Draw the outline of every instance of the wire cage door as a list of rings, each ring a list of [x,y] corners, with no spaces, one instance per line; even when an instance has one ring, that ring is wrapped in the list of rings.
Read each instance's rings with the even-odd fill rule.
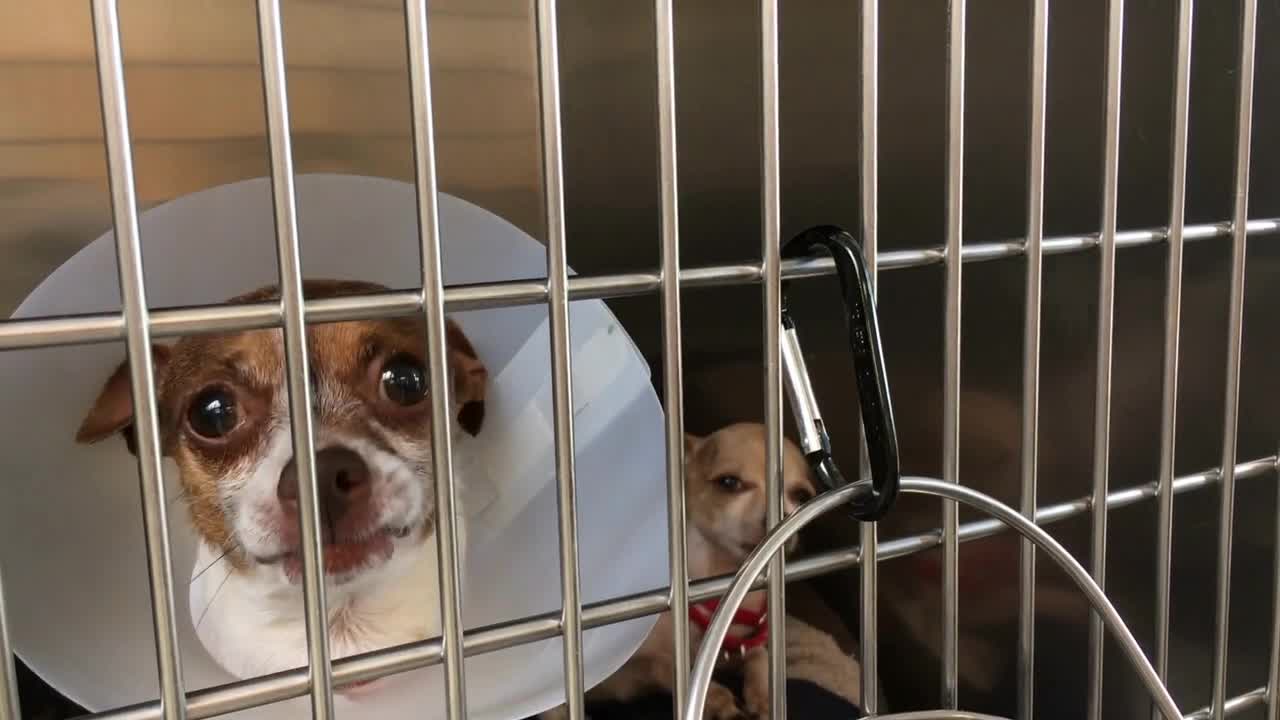
[[[1109,0],[1106,13],[1101,220],[1097,233],[1046,238],[1044,221],[1050,2],[1030,0],[1026,236],[1016,242],[964,242],[965,116],[975,110],[966,98],[967,0],[949,0],[946,26],[945,189],[945,239],[941,246],[882,253],[879,213],[881,2],[859,0],[859,183],[857,239],[868,301],[875,303],[880,270],[942,266],[942,467],[939,479],[903,478],[901,491],[944,498],[938,532],[882,542],[874,521],[859,526],[860,547],[788,563],[776,550],[816,516],[845,507],[881,470],[882,430],[868,426],[863,468],[784,520],[780,484],[785,390],[806,374],[788,376],[784,283],[838,274],[840,260],[784,255],[782,218],[780,1],[760,2],[759,48],[760,262],[682,267],[674,0],[654,0],[660,235],[660,265],[651,271],[571,277],[567,263],[560,13],[556,0],[535,0],[539,140],[547,262],[546,280],[446,287],[441,268],[435,114],[426,1],[404,1],[421,270],[418,289],[316,303],[303,298],[283,12],[279,0],[255,2],[281,293],[281,301],[209,308],[153,309],[148,306],[119,9],[115,0],[91,0],[93,40],[123,312],[0,322],[0,351],[119,341],[127,345],[132,386],[160,696],[153,701],[95,715],[139,720],[209,717],[305,695],[317,719],[334,717],[334,689],[413,668],[441,665],[446,679],[445,711],[449,718],[468,717],[464,657],[556,636],[563,644],[566,711],[573,720],[585,718],[583,630],[669,611],[674,625],[673,714],[699,718],[715,653],[737,602],[761,582],[769,596],[771,717],[786,717],[785,613],[787,579],[860,565],[859,655],[865,710],[874,717],[923,718],[922,714],[884,715],[875,691],[881,680],[879,561],[936,547],[943,551],[941,671],[937,718],[978,718],[960,711],[960,544],[1010,527],[1019,532],[1018,718],[1033,717],[1037,560],[1044,554],[1063,567],[1094,607],[1089,620],[1088,717],[1102,717],[1103,635],[1110,630],[1151,694],[1153,717],[1184,717],[1168,690],[1173,496],[1213,485],[1220,489],[1211,702],[1187,717],[1218,719],[1257,706],[1280,718],[1280,622],[1273,622],[1267,684],[1233,696],[1227,682],[1236,482],[1276,472],[1276,455],[1238,462],[1246,266],[1249,241],[1280,234],[1280,220],[1248,217],[1259,1],[1240,0],[1231,218],[1189,225],[1186,217],[1194,0],[1177,0],[1168,223],[1154,230],[1119,229],[1122,87],[1126,26],[1142,19],[1121,0]],[[427,322],[432,387],[449,387],[445,348],[445,311],[535,304],[545,305],[549,319],[561,612],[464,632],[447,392],[432,397],[435,499],[439,511],[441,636],[423,644],[334,661],[327,637],[306,337],[307,324],[420,313]],[[150,346],[153,338],[267,327],[284,332],[293,441],[299,471],[308,667],[196,692],[185,687],[175,625],[175,592]],[[655,294],[661,305],[661,351],[670,586],[601,603],[584,603],[580,581],[569,302]],[[759,283],[770,535],[736,577],[690,582],[686,537],[682,290]],[[967,263],[1013,257],[1025,259],[1020,484],[1017,510],[964,486],[960,473],[962,297]],[[1047,506],[1037,504],[1045,258],[1071,253],[1097,254],[1098,271],[1091,491],[1087,497]],[[1166,259],[1158,478],[1135,489],[1116,490],[1109,479],[1118,250],[1161,247]],[[1174,472],[1184,247],[1192,241],[1230,243],[1226,357],[1220,462],[1216,468],[1181,477]],[[1155,642],[1149,653],[1139,646],[1105,592],[1109,511],[1150,500],[1157,508]],[[11,644],[0,573],[0,720],[20,718]],[[1090,559],[1086,569],[1041,527],[1071,517],[1089,519]],[[689,605],[727,593],[708,642],[695,657],[689,652]],[[961,524],[958,502],[981,508],[997,520]],[[873,521],[892,511],[886,503],[864,517]]]

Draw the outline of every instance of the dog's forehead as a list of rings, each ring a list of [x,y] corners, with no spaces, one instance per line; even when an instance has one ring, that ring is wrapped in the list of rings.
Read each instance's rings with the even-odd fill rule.
[[[171,387],[203,382],[210,373],[220,373],[228,370],[244,374],[256,384],[273,384],[283,371],[284,361],[283,342],[279,330],[254,330],[236,333],[203,335],[184,337],[173,345],[169,369],[166,373],[166,381]]]
[[[765,437],[763,431],[748,425],[737,425],[724,428],[713,434],[707,444],[710,451],[709,455],[711,459],[743,461],[763,463],[765,455]]]
[[[357,369],[376,351],[409,350],[423,338],[423,333],[410,318],[398,318],[310,325],[307,331],[308,361],[313,372],[324,375],[344,375]],[[274,382],[283,376],[286,358],[282,332],[278,328],[230,333],[185,337],[173,346],[172,377],[177,381],[200,375],[200,371],[215,367],[233,367]]]
[[[419,354],[425,351],[425,329],[416,318],[390,318],[373,320],[315,325],[308,328],[308,348],[310,364],[319,373],[343,377],[362,370],[365,364],[375,355],[404,351]]]
[[[723,429],[713,435],[698,459],[705,463],[708,468],[724,472],[734,472],[740,475],[763,477],[766,463],[766,439],[764,429],[757,426],[744,424]],[[784,438],[782,445],[784,485],[812,485],[805,460],[798,447]]]
[[[307,325],[308,360],[313,370],[322,374],[347,371],[366,357],[371,347],[383,345],[401,349],[425,337],[424,318],[415,316]],[[268,369],[282,369],[284,364],[283,337],[279,329],[252,331],[222,337],[213,341],[226,357],[234,359],[238,356],[246,362]],[[361,281],[310,278],[303,281],[303,295],[308,300],[375,293],[388,290],[382,285]],[[228,302],[234,304],[270,301],[280,298],[279,286],[270,285],[230,298]]]
[[[794,444],[787,442],[784,446],[783,466],[784,474],[784,484],[790,487],[813,487],[812,477],[807,463],[801,451]]]

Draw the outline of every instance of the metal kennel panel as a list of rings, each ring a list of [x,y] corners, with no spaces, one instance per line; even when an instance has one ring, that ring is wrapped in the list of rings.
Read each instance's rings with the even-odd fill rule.
[[[116,1],[92,0],[93,31],[124,312],[0,322],[0,351],[125,340],[138,417],[138,453],[155,627],[160,699],[95,715],[104,718],[204,718],[308,694],[316,719],[333,716],[333,687],[442,663],[449,718],[467,717],[463,657],[557,636],[563,638],[565,687],[570,718],[583,718],[582,630],[671,609],[677,650],[674,709],[683,718],[695,693],[687,647],[689,603],[716,597],[733,587],[730,578],[689,582],[684,527],[682,289],[761,284],[770,527],[783,522],[780,487],[783,391],[779,317],[782,280],[827,276],[836,270],[831,259],[782,259],[779,1],[764,0],[760,16],[761,262],[681,268],[674,6],[671,0],[655,1],[661,235],[658,271],[568,277],[557,2],[536,0],[543,210],[549,254],[547,280],[443,287],[436,199],[438,188],[426,3],[405,1],[422,270],[420,290],[303,302],[282,15],[279,0],[256,2],[282,298],[280,302],[149,311],[143,273],[125,76]],[[879,251],[879,175],[880,3],[860,0],[860,238],[874,284],[878,271],[941,265],[944,272],[943,484],[960,485],[962,270],[967,262],[1026,257],[1019,513],[1037,527],[1088,516],[1091,526],[1091,575],[1100,589],[1105,578],[1108,511],[1153,501],[1158,510],[1154,674],[1163,683],[1168,674],[1173,497],[1221,488],[1211,703],[1187,717],[1216,719],[1265,704],[1269,718],[1280,718],[1280,622],[1273,622],[1268,685],[1230,697],[1227,672],[1235,482],[1275,474],[1276,455],[1237,462],[1247,241],[1280,234],[1280,219],[1248,219],[1258,1],[1243,0],[1239,50],[1232,216],[1221,223],[1186,225],[1193,0],[1178,1],[1169,220],[1164,228],[1121,231],[1118,226],[1124,2],[1111,0],[1107,17],[1102,217],[1098,233],[1044,237],[1046,113],[1050,27],[1048,0],[1032,0],[1027,218],[1025,240],[964,244],[966,1],[950,0],[947,31],[946,241],[936,248]],[[427,321],[432,386],[448,388],[444,343],[446,311],[546,303],[550,314],[562,611],[463,633],[447,391],[433,394],[433,443],[440,539],[442,637],[336,662],[329,658],[305,341],[306,324],[423,313]],[[294,448],[302,474],[301,507],[309,666],[291,672],[196,692],[184,690],[173,615],[174,589],[156,420],[156,393],[148,349],[152,337],[276,327],[285,333]],[[648,294],[661,298],[671,587],[584,605],[579,589],[568,302]],[[1043,260],[1048,256],[1098,251],[1100,258],[1091,494],[1065,502],[1038,505],[1037,449],[1039,443]],[[861,544],[785,563],[779,553],[768,559],[767,579],[748,581],[769,591],[770,673],[774,717],[785,717],[785,582],[861,565],[861,658],[867,712],[879,711],[878,562],[941,547],[944,554],[940,708],[959,708],[959,545],[1007,530],[997,518],[961,523],[956,505],[948,501],[938,530],[881,542],[874,523],[860,528]],[[1164,245],[1167,251],[1159,474],[1154,483],[1114,490],[1109,483],[1116,257],[1120,249]],[[1183,246],[1228,238],[1232,241],[1221,462],[1216,468],[1174,476]],[[1034,693],[1036,550],[1027,538],[1019,551],[1018,716],[1031,719]],[[1088,710],[1091,720],[1102,714],[1104,613],[1090,616]],[[0,720],[18,718],[13,662],[0,595]],[[828,495],[811,507],[835,507]],[[957,486],[950,498],[974,492]]]

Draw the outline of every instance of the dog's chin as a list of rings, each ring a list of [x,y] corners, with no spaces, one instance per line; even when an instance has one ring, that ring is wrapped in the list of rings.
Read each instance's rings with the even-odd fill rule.
[[[344,585],[355,581],[364,575],[387,564],[401,547],[421,534],[421,522],[413,525],[400,527],[384,527],[357,538],[326,542],[323,549],[324,571],[326,582],[332,585]],[[301,584],[303,577],[303,557],[300,545],[270,558],[257,560],[261,564],[267,566],[278,565],[286,581],[294,585]]]
[[[387,678],[382,678],[378,679],[354,683],[336,689],[336,692],[349,700],[358,701],[374,694],[387,684]]]

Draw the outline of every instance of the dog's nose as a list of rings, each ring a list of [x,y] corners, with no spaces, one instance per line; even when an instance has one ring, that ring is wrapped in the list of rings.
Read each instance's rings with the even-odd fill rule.
[[[359,454],[347,448],[335,447],[316,452],[315,470],[319,494],[318,501],[322,517],[327,517],[330,522],[337,520],[351,507],[367,499],[371,489],[371,477],[368,467]],[[283,470],[278,482],[277,495],[282,504],[291,510],[296,509],[299,490],[296,463],[292,459]]]

